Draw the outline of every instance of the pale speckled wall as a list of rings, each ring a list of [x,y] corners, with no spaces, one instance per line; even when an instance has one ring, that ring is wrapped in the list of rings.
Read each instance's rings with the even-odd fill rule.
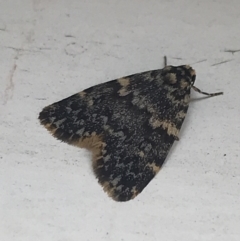
[[[76,1],[78,0],[60,1],[37,0],[9,1],[0,0],[0,84],[0,227],[0,239],[6,241],[36,240],[52,241],[79,240],[88,241],[112,240],[117,241],[136,240],[197,241],[201,240],[240,241],[240,203],[239,199],[240,185],[240,104],[240,67],[240,11],[240,1],[236,0],[203,1],[187,0],[111,1],[103,0]],[[205,100],[197,100],[202,96],[192,92],[192,103],[180,134],[180,141],[175,144],[170,153],[164,166],[158,175],[135,200],[124,203],[113,202],[102,190],[91,171],[90,156],[88,152],[59,142],[50,136],[38,123],[37,116],[42,107],[75,93],[92,85],[130,74],[163,67],[163,55],[167,55],[171,65],[191,64],[197,72],[196,86],[207,92],[223,91],[225,95]]]

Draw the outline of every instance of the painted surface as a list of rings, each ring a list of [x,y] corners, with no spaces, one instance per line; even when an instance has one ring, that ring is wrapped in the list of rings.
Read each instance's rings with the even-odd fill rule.
[[[240,0],[222,1],[179,0],[119,1],[96,0],[82,1],[77,0],[61,1],[38,0],[8,1],[0,0],[0,87],[0,240],[7,241],[73,241],[77,240],[90,241],[112,240],[117,241],[148,241],[157,240],[174,241],[198,240],[240,241],[240,199],[240,94],[240,27]],[[168,55],[168,63],[174,65],[190,64],[196,71],[197,76],[195,85],[203,91],[210,92],[224,91],[224,95],[204,100],[201,95],[192,90],[192,102],[177,142],[173,146],[165,164],[159,173],[142,193],[133,200],[125,203],[115,202],[107,196],[97,182],[91,167],[90,154],[86,151],[60,142],[50,136],[40,125],[37,119],[39,113],[43,107],[93,85],[131,74],[163,67],[163,55]]]

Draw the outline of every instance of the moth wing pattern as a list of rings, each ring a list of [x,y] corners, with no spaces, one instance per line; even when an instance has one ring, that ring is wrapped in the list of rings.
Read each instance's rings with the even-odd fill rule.
[[[142,191],[158,172],[163,164],[174,141],[178,139],[178,134],[185,117],[188,107],[190,96],[191,81],[195,76],[195,71],[189,66],[185,65],[176,67],[172,66],[166,66],[165,68],[131,75],[94,86],[60,101],[46,107],[40,112],[39,117],[40,122],[51,132],[54,137],[69,144],[88,149],[93,152],[93,169],[99,182],[110,197],[117,201],[127,201],[134,198]]]

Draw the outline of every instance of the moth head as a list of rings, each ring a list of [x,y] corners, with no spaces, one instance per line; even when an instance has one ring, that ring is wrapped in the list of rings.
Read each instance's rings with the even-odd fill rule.
[[[189,89],[194,85],[196,77],[196,73],[194,69],[191,66],[187,65],[184,65],[180,66],[166,66],[163,70],[162,74],[164,78],[164,82],[178,89]]]

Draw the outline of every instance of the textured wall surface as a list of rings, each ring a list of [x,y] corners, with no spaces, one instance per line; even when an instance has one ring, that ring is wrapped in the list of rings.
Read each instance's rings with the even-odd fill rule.
[[[240,241],[240,236],[240,93],[240,0],[203,1],[191,0],[134,0],[130,1],[106,0],[60,0],[35,0],[9,1],[0,0],[0,191],[0,241],[73,241],[77,240],[90,241],[132,241],[136,240],[193,241]],[[196,70],[197,76],[195,85],[202,90],[208,92],[224,91],[224,95],[204,100],[201,95],[193,91],[189,111],[180,133],[180,140],[174,144],[162,169],[150,184],[134,200],[123,203],[116,202],[109,198],[97,182],[92,170],[89,152],[60,142],[52,137],[39,123],[37,117],[43,107],[93,85],[130,74],[163,67],[163,55],[167,55],[169,64],[176,65],[189,64]]]

